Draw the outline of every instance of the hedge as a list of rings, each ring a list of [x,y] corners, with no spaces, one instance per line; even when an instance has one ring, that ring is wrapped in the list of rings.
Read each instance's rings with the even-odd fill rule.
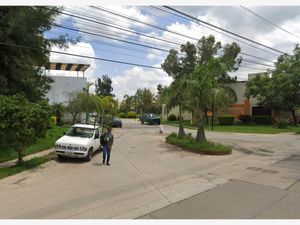
[[[127,114],[123,112],[121,112],[120,114],[119,112],[119,117],[122,118],[126,118]]]
[[[270,116],[252,116],[252,120],[255,124],[262,125],[268,125],[273,123],[273,118]]]
[[[127,118],[136,118],[137,116],[136,112],[131,112],[133,111],[127,113]]]
[[[238,118],[242,123],[247,124],[251,123],[252,121],[252,117],[249,115],[239,115]]]
[[[176,116],[174,114],[170,114],[168,117],[168,120],[171,121],[176,121]]]
[[[219,124],[222,125],[233,125],[234,123],[234,121],[235,117],[233,116],[227,115],[229,116],[224,115],[226,116],[222,116],[218,117]]]

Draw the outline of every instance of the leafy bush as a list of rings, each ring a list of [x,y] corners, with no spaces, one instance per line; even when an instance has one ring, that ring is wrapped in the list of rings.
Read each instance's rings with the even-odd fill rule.
[[[288,124],[288,121],[284,119],[281,119],[281,121],[280,119],[276,125],[276,127],[281,129],[286,128],[287,128]]]
[[[170,114],[168,117],[168,120],[171,121],[176,121],[176,116],[174,114]]]
[[[239,115],[238,118],[243,124],[250,124],[252,121],[252,117],[249,115]]]
[[[119,112],[119,117],[122,118],[126,118],[127,114],[126,116],[126,113],[122,112],[120,114]]]
[[[273,122],[273,118],[270,116],[252,116],[252,121],[256,124],[261,125],[265,125],[272,124]]]
[[[63,125],[62,117],[63,117],[65,110],[66,112],[66,107],[61,103],[56,103],[51,106],[52,115],[56,117],[56,125],[59,126]]]
[[[50,128],[54,128],[52,127],[56,126],[57,120],[56,116],[51,116],[50,121]]]
[[[50,128],[51,118],[51,108],[48,103],[49,102],[43,101],[41,101],[37,103],[30,103],[31,111],[31,116],[32,114],[31,121],[31,125],[34,130],[35,136],[38,137],[44,137],[46,133],[47,128]]]
[[[230,115],[226,115],[218,117],[219,124],[222,125],[233,125],[234,123],[234,121],[235,117]]]
[[[36,137],[42,137],[45,135],[47,127],[51,126],[50,125],[50,107],[46,101],[42,101],[37,103],[32,103],[22,96],[18,96],[20,95],[10,97],[1,95],[0,98],[0,142],[7,144],[7,146],[12,148],[19,154],[18,161],[19,165],[22,161],[23,149],[33,143]]]
[[[136,118],[137,115],[136,112],[131,112],[133,111],[127,113],[127,118]]]

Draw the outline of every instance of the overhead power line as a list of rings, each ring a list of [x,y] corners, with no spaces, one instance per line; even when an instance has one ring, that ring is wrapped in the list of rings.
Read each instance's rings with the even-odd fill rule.
[[[119,26],[115,26],[113,23],[107,24],[109,23],[105,23],[98,21],[96,21],[92,19],[85,17],[83,17],[76,15],[63,12],[62,13],[62,14],[71,16],[79,19],[83,19],[83,20],[99,24],[104,26],[108,26],[112,28],[118,29],[127,32],[132,33],[149,38],[165,42],[177,45],[179,44],[176,42],[171,41],[164,39],[156,37],[142,33],[138,32],[128,29],[123,28]]]
[[[130,65],[143,67],[147,68],[158,69],[163,69],[160,67],[158,67],[141,64],[134,63],[122,61],[109,59],[96,57],[80,55],[79,54],[75,54],[63,52],[50,50],[46,50],[53,53],[54,53],[71,56],[84,58],[93,59],[101,61],[103,61],[115,63]],[[33,47],[16,44],[9,43],[5,42],[0,42],[0,45],[4,45],[9,46],[23,48],[34,50],[40,50],[39,48],[35,48]]]
[[[199,19],[195,17],[180,11],[168,6],[163,6],[166,8],[170,10],[178,13],[185,16],[190,18],[196,21],[198,21],[207,25],[215,28],[219,30],[221,30],[232,35],[236,36],[240,38],[248,41],[261,46],[268,49],[272,50],[281,54],[287,54],[287,53],[277,49],[271,47],[258,42],[243,36],[230,31],[217,26],[207,22]]]
[[[300,37],[291,32],[290,32],[287,30],[277,25],[266,18],[260,15],[259,15],[246,7],[242,6],[239,6],[243,9],[256,16],[268,23],[277,28],[291,35],[292,35],[297,38],[300,38]]]
[[[275,56],[279,56],[279,54],[278,53],[274,53],[264,49],[262,49],[257,46],[255,46],[251,44],[234,37],[233,37],[229,35],[212,28],[203,24],[198,21],[193,21],[205,28],[210,30],[227,37],[231,39],[239,42],[248,46],[259,50],[265,53],[268,53]],[[185,20],[191,22],[191,19],[190,19],[186,17],[169,11],[153,6],[150,6],[153,8],[157,10],[159,10],[163,12],[174,16]]]
[[[122,42],[128,43],[130,44],[148,48],[162,51],[167,52],[170,50],[158,48],[153,46],[145,45],[134,42],[127,41],[117,38],[112,38],[112,36],[107,36],[96,33],[91,32],[80,29],[76,29],[68,27],[53,23],[55,26],[60,27],[64,29],[67,29],[72,31],[84,33],[88,35],[95,36],[99,36],[107,39],[111,39]],[[243,54],[254,58],[272,62],[272,61],[259,57],[254,56],[246,53],[242,53],[242,52],[239,54]],[[272,66],[256,62],[251,61],[251,63],[265,66],[269,67],[273,67]],[[247,62],[247,59],[242,59],[246,62]],[[87,26],[90,26],[86,24],[84,24]],[[91,26],[95,28],[97,27],[93,26]],[[72,16],[71,13],[70,16]],[[181,54],[183,53],[178,53]],[[83,17],[82,19],[84,19]],[[109,45],[108,43],[107,45]]]
[[[93,6],[91,6],[91,7],[116,15],[124,18],[131,19],[136,22],[138,22],[146,25],[151,26],[164,31],[168,32],[184,37],[198,41],[198,39],[193,37],[184,35],[184,34],[172,31],[161,27],[152,25],[153,24],[146,23],[137,19],[134,19],[130,17],[117,13],[113,12],[113,11],[100,8]],[[244,55],[258,59],[263,59],[261,60],[268,61],[274,63],[272,60],[267,59],[249,54],[249,53],[240,52],[241,55]],[[170,44],[170,41],[165,39],[155,37],[150,37],[161,41],[169,42]],[[258,49],[262,51],[265,51],[253,45],[250,45],[250,46]],[[180,46],[181,44],[177,42],[172,42],[172,44],[176,44]],[[245,42],[239,40],[237,40],[243,43],[249,45],[249,44]],[[227,36],[236,40],[238,39],[236,39],[232,37],[227,35]],[[83,17],[79,18],[85,20],[85,18]],[[211,29],[215,31],[215,30],[211,28],[208,27],[208,29]],[[140,33],[138,33],[144,36],[146,36]],[[275,55],[275,54],[268,52],[271,54]],[[97,22],[93,20],[93,22]],[[216,32],[221,33],[217,31],[216,31]],[[131,32],[133,31],[128,31]],[[150,35],[145,35],[148,36]],[[70,13],[69,15],[71,15]],[[134,31],[133,33],[135,33]],[[277,54],[276,56],[278,56]],[[226,37],[226,34],[225,35]]]
[[[57,27],[61,27],[61,28],[70,30],[84,33],[96,36],[103,37],[109,39],[116,40],[118,41],[127,43],[140,46],[149,48],[163,51],[168,52],[170,51],[168,50],[159,48],[147,45],[137,43],[120,39],[116,38],[114,38],[99,34],[86,31],[81,30],[68,27],[67,27],[60,25],[56,24]],[[253,64],[263,65],[269,67],[275,67],[269,65],[256,62],[250,61],[246,60],[248,59],[243,59],[243,61],[248,62],[255,63]]]

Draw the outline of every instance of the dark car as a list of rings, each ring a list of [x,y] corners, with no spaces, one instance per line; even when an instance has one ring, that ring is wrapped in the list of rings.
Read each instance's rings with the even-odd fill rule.
[[[146,122],[150,124],[151,125],[155,124],[160,125],[161,121],[161,118],[158,116],[152,113],[145,113],[147,114],[143,114],[140,118],[141,123],[144,124]]]
[[[120,118],[115,117],[114,119],[113,117],[112,126],[113,127],[120,127],[121,128],[122,126],[122,122]]]

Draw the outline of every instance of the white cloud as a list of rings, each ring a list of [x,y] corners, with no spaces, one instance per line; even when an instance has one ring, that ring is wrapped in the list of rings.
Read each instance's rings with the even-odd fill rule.
[[[166,73],[161,70],[146,70],[140,67],[134,67],[131,69],[127,70],[121,75],[112,77],[112,83],[116,97],[121,100],[122,100],[124,95],[126,94],[130,95],[134,95],[137,89],[140,88],[148,88],[154,93],[156,93],[156,88],[158,84],[167,85],[171,84],[172,78],[167,75]]]
[[[97,67],[95,60],[87,58],[71,56],[62,54],[55,53],[51,53],[50,58],[50,62],[68,63],[89,64],[90,64],[90,66],[85,72],[85,77],[87,77],[88,81],[93,81],[94,79],[94,73]],[[87,56],[91,57],[95,57],[95,52],[91,44],[83,42],[79,42],[75,45],[70,45],[69,49],[60,49],[60,48],[56,46],[52,47],[52,50],[55,51],[73,54]],[[77,72],[65,71],[51,70],[50,74],[56,76],[77,76]],[[79,72],[79,75],[82,76],[82,72]]]
[[[93,22],[80,19],[81,18],[73,18],[74,26],[78,29],[84,31],[88,31],[94,33],[100,33],[106,35],[123,39],[130,37],[135,37],[136,34],[115,28],[120,27],[132,31],[139,27],[150,29],[147,25],[140,23],[135,22],[131,20],[118,16],[108,12],[102,11],[98,9],[87,6],[80,7],[73,7],[68,7],[67,10],[71,10],[74,14],[75,11],[79,17],[87,17],[91,20],[99,22],[97,23]],[[105,6],[104,9],[111,11],[115,13],[130,17],[143,22],[150,23],[155,23],[154,19],[150,16],[141,12],[138,7],[118,6]],[[91,36],[81,33],[82,37]],[[113,41],[108,39],[105,41]],[[113,28],[112,26],[117,26]]]

